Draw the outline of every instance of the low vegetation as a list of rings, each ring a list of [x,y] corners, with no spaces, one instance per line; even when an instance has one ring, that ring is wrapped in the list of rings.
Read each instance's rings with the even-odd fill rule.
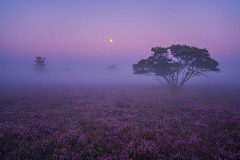
[[[239,91],[229,92],[217,92],[213,91],[209,92],[192,90],[172,93],[164,90],[146,90],[142,87],[138,86],[114,87],[98,86],[86,87],[80,86],[60,87],[40,87],[37,92],[35,86],[25,89],[20,87],[16,88],[8,88],[3,86],[0,101],[0,159],[117,159],[240,159],[240,138],[239,134],[240,126],[240,116],[239,112],[240,102],[237,98],[239,95]]]

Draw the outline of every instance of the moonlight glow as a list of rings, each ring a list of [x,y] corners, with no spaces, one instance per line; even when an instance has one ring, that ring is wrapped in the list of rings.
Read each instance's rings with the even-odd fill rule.
[[[110,43],[111,42],[114,40],[110,39]]]

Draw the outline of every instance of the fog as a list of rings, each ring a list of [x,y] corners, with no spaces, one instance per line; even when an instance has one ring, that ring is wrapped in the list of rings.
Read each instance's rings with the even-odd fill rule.
[[[86,60],[67,60],[46,59],[46,66],[47,72],[43,73],[40,73],[35,70],[33,64],[33,60],[27,59],[9,59],[1,62],[1,68],[0,72],[1,77],[0,82],[3,83],[9,82],[13,83],[24,82],[32,83],[30,82],[45,83],[64,83],[68,84],[69,83],[80,84],[84,83],[93,84],[118,83],[130,83],[144,81],[146,81],[150,78],[136,78],[133,74],[131,66],[131,63],[135,63],[129,61],[125,62],[113,61]],[[115,65],[117,69],[113,71],[105,69],[111,65]]]
[[[50,58],[46,57],[46,66],[47,72],[43,73],[39,73],[35,70],[33,65],[34,57],[23,57],[15,58],[9,57],[5,57],[0,60],[0,84],[13,83],[15,84],[20,83],[33,83],[68,84],[95,84],[93,85],[102,84],[157,84],[162,85],[157,81],[153,79],[155,78],[151,76],[139,75],[134,75],[133,72],[132,65],[138,62],[138,60],[122,60],[124,59],[116,60],[109,60],[79,59],[62,59]],[[223,85],[240,85],[240,72],[237,70],[240,68],[239,57],[235,57],[227,58],[221,57],[216,59],[219,63],[220,73],[209,72],[205,74],[213,76],[211,78],[207,78],[203,76],[195,77],[186,82],[185,85],[216,85],[214,84]],[[107,70],[106,68],[111,65],[115,65],[117,69],[115,70]]]

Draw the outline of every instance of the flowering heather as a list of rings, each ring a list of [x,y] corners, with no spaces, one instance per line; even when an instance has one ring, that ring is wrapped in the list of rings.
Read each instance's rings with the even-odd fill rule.
[[[154,86],[99,86],[69,86],[65,85],[61,86],[37,86],[1,86],[0,101],[0,159],[118,159],[240,159],[240,137],[239,133],[240,129],[240,94],[239,89],[220,89],[216,87],[212,87],[200,89],[189,89],[185,91],[177,92],[168,91]]]

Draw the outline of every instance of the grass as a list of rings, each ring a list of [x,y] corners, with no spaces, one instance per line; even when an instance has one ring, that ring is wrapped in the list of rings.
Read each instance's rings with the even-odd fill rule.
[[[186,87],[182,92],[174,92],[152,85],[139,86],[135,85],[117,86],[112,85],[107,86],[97,85],[93,86],[69,85],[56,86],[23,85],[7,86],[1,86],[2,91],[0,97],[0,155],[1,159],[240,159],[240,138],[239,134],[240,126],[240,116],[239,108],[240,104],[239,95],[239,89],[235,88],[222,88],[214,86],[196,88]]]

